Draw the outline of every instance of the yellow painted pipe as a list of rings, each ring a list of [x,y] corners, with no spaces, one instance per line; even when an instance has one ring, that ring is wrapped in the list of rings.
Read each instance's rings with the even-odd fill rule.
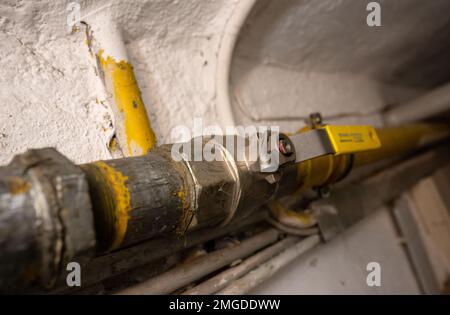
[[[109,17],[102,17],[97,23],[86,25],[87,42],[90,52],[96,57],[99,72],[105,86],[108,100],[113,110],[115,121],[116,138],[112,139],[109,145],[111,152],[117,151],[117,145],[124,156],[137,156],[147,154],[156,144],[156,138],[151,126],[132,65],[130,64],[126,49],[121,33],[120,27]]]
[[[328,155],[316,158],[300,163],[297,168],[297,178],[299,185],[299,192],[309,188],[321,186],[334,183],[341,179],[348,170],[349,164],[351,162],[351,167],[353,168],[376,162],[390,158],[403,155],[425,145],[437,140],[442,139],[450,135],[450,127],[445,125],[421,124],[413,124],[396,127],[389,127],[376,129],[379,138],[381,142],[381,147],[377,149],[364,152],[358,152],[353,155],[353,163],[350,160],[352,155]]]
[[[394,127],[388,127],[376,129],[379,138],[381,142],[381,147],[378,149],[373,151],[361,152],[355,154],[354,167],[356,167],[372,163],[385,159],[405,154],[425,145],[446,137],[450,134],[450,128],[448,125],[418,123],[414,124],[410,124]]]
[[[406,154],[425,145],[446,137],[450,136],[450,127],[446,125],[420,124],[412,124],[396,127],[390,127],[375,129],[382,146],[377,149],[360,152],[351,155],[347,154],[339,155],[326,155],[299,163],[297,167],[297,189],[294,193],[294,196],[300,194],[306,190],[312,188],[319,187],[337,182],[343,178],[354,168],[387,159]],[[293,225],[293,221],[298,227],[308,227],[315,223],[315,218],[313,213],[299,213],[284,207],[282,203],[277,199],[268,204],[273,217],[277,219],[281,223]],[[299,132],[304,132],[311,129],[310,127],[306,127]]]
[[[113,110],[116,117],[116,127],[117,137],[122,150],[125,156],[136,156],[148,153],[156,144],[156,138],[149,121],[148,117],[134,73],[132,65],[124,60],[117,61],[110,56],[103,56],[103,51],[100,51],[97,56],[104,80],[107,92],[112,95],[111,101],[113,104]]]

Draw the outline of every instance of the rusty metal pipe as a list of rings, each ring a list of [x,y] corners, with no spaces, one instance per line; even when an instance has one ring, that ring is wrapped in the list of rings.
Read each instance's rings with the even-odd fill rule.
[[[89,259],[97,255],[125,248],[149,239],[170,234],[181,236],[199,229],[230,224],[249,216],[262,205],[273,199],[276,194],[285,194],[293,190],[330,184],[339,180],[354,167],[409,152],[420,146],[448,135],[448,128],[425,125],[379,130],[383,148],[368,155],[354,155],[352,164],[349,155],[319,157],[294,167],[294,173],[285,168],[278,174],[263,174],[254,172],[248,160],[239,161],[222,145],[214,143],[213,147],[222,159],[211,161],[175,161],[171,154],[172,145],[161,146],[144,156],[97,162],[76,166],[53,149],[33,150],[19,156],[8,166],[0,169],[0,288],[31,287],[47,288],[53,286],[66,261]],[[22,233],[10,233],[16,229]]]

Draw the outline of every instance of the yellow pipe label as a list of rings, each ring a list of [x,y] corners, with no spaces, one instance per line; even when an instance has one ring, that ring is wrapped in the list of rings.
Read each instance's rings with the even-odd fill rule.
[[[347,154],[370,150],[381,148],[381,143],[375,129],[371,126],[328,126],[330,125],[322,127],[327,131],[328,137],[332,145],[336,155],[343,154]]]

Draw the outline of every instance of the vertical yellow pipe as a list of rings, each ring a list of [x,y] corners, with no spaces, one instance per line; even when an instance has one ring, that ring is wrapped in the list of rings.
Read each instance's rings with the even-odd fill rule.
[[[100,51],[97,55],[99,61],[99,65],[103,74],[106,90],[112,95],[111,102],[114,107],[114,111],[116,120],[116,127],[119,143],[125,156],[133,156],[147,154],[156,143],[156,138],[149,121],[148,117],[134,73],[132,65],[125,61],[117,61],[110,56],[103,56],[104,52]]]
[[[148,153],[156,144],[156,138],[151,126],[136,78],[132,66],[128,60],[126,49],[121,34],[119,27],[108,17],[99,17],[95,24],[88,27],[88,41],[91,51],[95,52],[99,71],[104,83],[108,99],[113,111],[115,119],[116,138],[120,148],[124,156],[136,156]]]

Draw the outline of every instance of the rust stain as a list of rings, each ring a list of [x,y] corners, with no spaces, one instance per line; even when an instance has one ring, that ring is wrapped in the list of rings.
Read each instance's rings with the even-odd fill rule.
[[[29,183],[20,177],[13,176],[7,178],[8,186],[9,186],[9,190],[13,195],[22,194],[28,192],[31,186]]]
[[[122,243],[127,230],[129,215],[128,213],[131,209],[131,196],[126,184],[128,177],[123,175],[120,171],[116,170],[111,166],[101,161],[99,161],[94,163],[98,168],[106,179],[113,190],[114,194],[112,202],[115,206],[114,212],[115,220],[115,227],[116,235],[114,235],[114,239],[110,250],[118,248]]]

